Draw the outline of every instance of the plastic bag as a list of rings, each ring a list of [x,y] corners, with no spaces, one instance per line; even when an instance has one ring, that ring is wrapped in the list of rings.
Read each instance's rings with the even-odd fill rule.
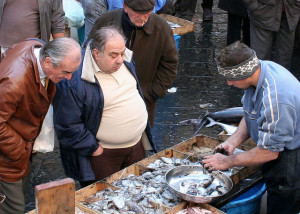
[[[84,25],[84,21],[85,17],[84,15],[84,11],[82,7],[81,3],[75,0],[63,0],[63,6],[65,14],[65,20],[69,27],[72,27],[79,28]]]
[[[48,111],[44,120],[43,123],[41,131],[39,135],[36,139],[34,143],[33,150],[33,152],[42,152],[44,153],[53,151],[54,147],[54,133],[53,114],[53,107],[54,106],[50,105]]]

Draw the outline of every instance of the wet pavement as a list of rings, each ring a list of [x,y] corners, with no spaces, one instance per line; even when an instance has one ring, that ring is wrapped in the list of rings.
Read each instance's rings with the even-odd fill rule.
[[[225,81],[218,73],[214,59],[221,49],[225,47],[226,41],[227,16],[225,12],[217,8],[217,1],[214,2],[213,12],[214,17],[212,22],[202,22],[202,14],[201,1],[198,1],[197,10],[193,20],[195,24],[195,32],[183,35],[179,41],[179,65],[177,78],[172,87],[177,90],[175,93],[169,93],[162,99],[158,100],[155,123],[153,131],[154,140],[158,145],[158,149],[162,150],[179,143],[193,136],[194,130],[192,126],[178,125],[180,121],[193,118],[201,118],[208,112],[212,112],[235,106],[241,106],[240,100],[242,95],[242,91],[228,86]],[[43,154],[36,154],[31,165],[31,173],[29,174],[26,198],[26,210],[29,211],[35,208],[34,186],[39,184],[64,178],[66,177],[61,164],[58,146],[56,144],[54,152]],[[300,75],[300,52],[293,59],[292,71],[299,79]],[[210,128],[204,128],[199,132],[209,136],[216,137],[221,130],[218,126]],[[77,189],[80,187],[76,184]]]

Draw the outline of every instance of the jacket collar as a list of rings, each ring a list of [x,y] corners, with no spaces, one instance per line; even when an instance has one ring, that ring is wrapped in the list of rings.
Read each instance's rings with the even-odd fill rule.
[[[153,23],[154,15],[155,14],[151,13],[148,20],[143,27],[137,27],[132,24],[129,18],[127,13],[123,12],[125,11],[123,9],[122,18],[122,23],[123,27],[125,24],[126,26],[130,25],[132,28],[133,29],[140,29],[144,31],[144,32],[148,34],[152,34],[153,32],[154,25]],[[127,21],[127,25],[126,23]]]
[[[99,72],[100,70],[96,64],[92,56],[91,49],[90,51],[90,46],[89,43],[84,53],[82,66],[82,70],[81,79],[87,81],[87,82],[96,83],[95,73]],[[132,59],[133,52],[126,48],[125,51],[124,57],[124,61],[130,62]]]

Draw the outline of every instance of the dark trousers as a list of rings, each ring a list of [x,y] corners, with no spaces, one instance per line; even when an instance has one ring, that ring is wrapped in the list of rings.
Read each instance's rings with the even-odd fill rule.
[[[213,6],[213,0],[203,0],[201,5],[203,9],[204,8],[210,8],[210,10]]]
[[[295,197],[294,199],[294,195],[286,196],[288,197],[283,197],[282,193],[278,193],[277,191],[267,190],[268,191],[267,204],[267,214],[298,214],[300,211],[300,201],[298,197],[298,201]]]
[[[250,46],[250,22],[248,17],[244,17],[230,13],[229,11],[228,14],[228,21],[227,40],[227,45],[229,45],[235,42],[236,41],[240,41],[249,46]],[[241,33],[242,31],[242,35]]]
[[[93,171],[95,175],[95,181],[83,182],[80,183],[82,187],[86,186],[96,181],[102,180],[103,179],[113,174],[114,173],[119,171],[145,158],[145,152],[141,139],[137,144],[133,146],[128,148],[114,149],[108,149],[104,148],[104,150],[102,154],[98,156],[92,156],[90,159]]]
[[[4,194],[6,198],[0,205],[0,213],[3,214],[24,214],[25,209],[24,188],[24,179],[19,180],[21,181],[13,182],[8,182],[0,181],[0,192]]]
[[[255,26],[250,22],[250,26],[251,48],[256,51],[257,57],[262,60],[269,60],[274,61],[279,64],[288,69],[290,68],[292,56],[294,45],[295,31],[290,31],[285,13],[283,13],[281,20],[280,28],[278,32],[275,32],[268,30]],[[274,55],[272,55],[273,43],[274,35],[275,37],[275,50]]]
[[[265,180],[267,187],[268,196],[267,201],[267,214],[298,214],[300,211],[300,149],[295,150],[285,150],[281,152],[276,160],[270,161],[262,165],[262,174]]]
[[[186,19],[191,20],[195,12],[197,4],[197,0],[177,0],[175,4],[175,13],[180,17]],[[213,6],[213,0],[203,0],[201,5],[203,9],[204,8],[210,8],[210,10]]]
[[[179,15],[182,18],[186,18],[190,20],[193,16],[194,15],[197,3],[197,0],[177,0],[175,4],[175,13]]]

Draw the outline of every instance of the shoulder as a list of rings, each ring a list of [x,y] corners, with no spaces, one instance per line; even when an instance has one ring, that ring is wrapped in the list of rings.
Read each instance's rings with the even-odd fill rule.
[[[171,28],[166,20],[162,17],[157,14],[153,13],[150,16],[150,21],[152,21],[154,25],[161,28],[165,28],[167,30],[171,30]]]
[[[96,20],[94,24],[93,29],[98,29],[105,26],[112,25],[121,25],[122,19],[122,9],[117,9],[105,13],[98,18]]]
[[[160,16],[156,14],[152,13],[150,17],[149,16],[150,25],[152,28],[154,33],[159,34],[163,37],[169,37],[173,39],[173,32],[170,26],[165,19]]]
[[[109,11],[100,16],[97,20],[114,20],[121,16],[122,14],[123,9],[118,9],[110,11]]]

